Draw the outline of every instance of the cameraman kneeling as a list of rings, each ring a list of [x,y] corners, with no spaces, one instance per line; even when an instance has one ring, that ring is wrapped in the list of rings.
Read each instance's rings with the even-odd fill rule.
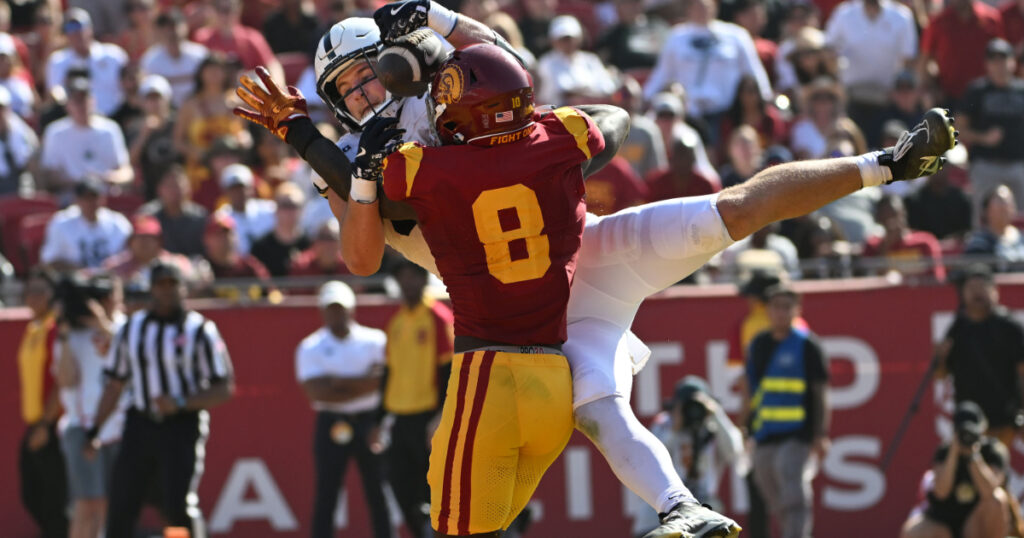
[[[698,376],[687,376],[678,382],[672,397],[664,406],[665,410],[654,418],[650,429],[667,448],[678,474],[697,499],[719,511],[725,506],[718,497],[719,486],[723,472],[727,466],[736,464],[743,453],[743,440],[741,431],[734,425],[720,405],[711,395],[706,382]],[[634,534],[638,535],[658,525],[655,512],[648,509],[640,513],[651,517],[637,516],[634,520]]]
[[[916,510],[904,525],[901,538],[979,538],[1006,537],[1010,532],[1011,513],[1008,502],[1008,493],[1002,487],[1006,482],[1009,454],[1007,449],[999,440],[982,435],[987,430],[987,421],[979,406],[966,400],[958,405],[953,417],[955,431],[952,441],[939,447],[935,455],[932,479],[927,491],[927,500],[922,510]]]

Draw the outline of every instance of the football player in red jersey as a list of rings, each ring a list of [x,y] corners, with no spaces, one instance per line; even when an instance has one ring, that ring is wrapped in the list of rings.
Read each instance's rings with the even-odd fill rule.
[[[615,153],[629,128],[623,111],[619,130],[606,138],[585,113],[564,107],[543,115],[534,109],[532,79],[515,58],[497,46],[480,44],[457,50],[435,76],[432,91],[436,129],[444,145],[435,148],[407,142],[384,160],[390,139],[401,131],[378,125],[394,125],[395,119],[379,119],[366,127],[355,162],[355,181],[381,182],[388,199],[408,203],[415,211],[424,236],[451,297],[455,319],[455,353],[450,389],[432,445],[429,474],[432,523],[439,536],[491,536],[506,528],[527,503],[545,471],[566,445],[573,429],[571,375],[561,345],[566,339],[566,310],[585,220],[583,173],[591,160],[604,152]],[[356,204],[350,211],[375,211],[370,204]]]

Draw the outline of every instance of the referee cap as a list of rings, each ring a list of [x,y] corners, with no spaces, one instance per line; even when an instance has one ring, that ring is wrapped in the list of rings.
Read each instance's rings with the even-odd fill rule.
[[[346,284],[340,281],[329,281],[320,288],[318,296],[318,306],[323,309],[333,304],[337,304],[349,310],[353,309],[356,305],[356,298],[352,289]]]

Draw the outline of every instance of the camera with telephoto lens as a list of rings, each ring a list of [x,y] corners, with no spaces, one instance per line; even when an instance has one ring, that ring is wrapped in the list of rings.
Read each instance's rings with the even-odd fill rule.
[[[66,321],[76,328],[82,327],[84,318],[88,318],[94,316],[87,305],[90,300],[102,301],[112,293],[113,283],[108,276],[100,275],[89,278],[77,273],[66,275],[56,284],[54,299],[62,306],[62,321]]]
[[[964,401],[957,406],[953,414],[953,428],[958,442],[965,447],[969,447],[980,441],[981,437],[986,431],[988,426],[986,417],[980,407],[976,403],[969,401]]]

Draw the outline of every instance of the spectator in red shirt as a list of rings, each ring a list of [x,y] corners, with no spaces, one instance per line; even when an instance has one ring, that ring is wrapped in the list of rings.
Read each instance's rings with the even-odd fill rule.
[[[303,252],[294,259],[289,272],[289,276],[319,276],[348,274],[349,272],[341,256],[339,224],[332,218],[322,224],[314,237],[312,246]]]
[[[648,180],[651,201],[656,201],[681,197],[698,196],[718,192],[721,188],[717,181],[713,181],[700,174],[695,167],[695,156],[694,149],[696,144],[695,137],[683,136],[675,139],[672,144],[669,159],[669,167],[663,171],[656,171]]]
[[[863,251],[864,258],[885,258],[886,264],[869,266],[868,273],[899,273],[906,277],[932,279],[939,282],[944,281],[946,274],[941,255],[941,248],[936,238],[930,233],[922,231],[911,231],[907,222],[907,216],[902,199],[897,195],[887,194],[876,204],[875,219],[884,229],[884,235],[868,238]]]
[[[203,240],[205,252],[205,258],[209,265],[214,278],[256,278],[262,280],[268,280],[270,276],[265,266],[249,254],[242,255],[238,254],[236,244],[238,240],[234,218],[225,213],[213,213],[208,220]]]
[[[1005,36],[1002,18],[998,10],[976,0],[950,0],[947,7],[934,17],[922,33],[920,65],[922,80],[927,80],[923,75],[928,74],[928,64],[934,60],[938,68],[937,83],[943,95],[940,102],[949,103],[960,99],[971,81],[985,74],[985,52],[988,44],[992,39]]]
[[[240,0],[213,0],[213,23],[195,31],[194,41],[211,49],[236,56],[241,62],[244,68],[250,70],[260,65],[268,69],[275,80],[281,82],[285,80],[282,66],[274,56],[272,50],[266,40],[258,30],[242,25],[240,21],[242,6]]]
[[[600,216],[610,214],[626,208],[642,204],[648,199],[648,187],[633,169],[629,162],[621,156],[616,156],[602,169],[587,179],[586,194],[587,211]]]

